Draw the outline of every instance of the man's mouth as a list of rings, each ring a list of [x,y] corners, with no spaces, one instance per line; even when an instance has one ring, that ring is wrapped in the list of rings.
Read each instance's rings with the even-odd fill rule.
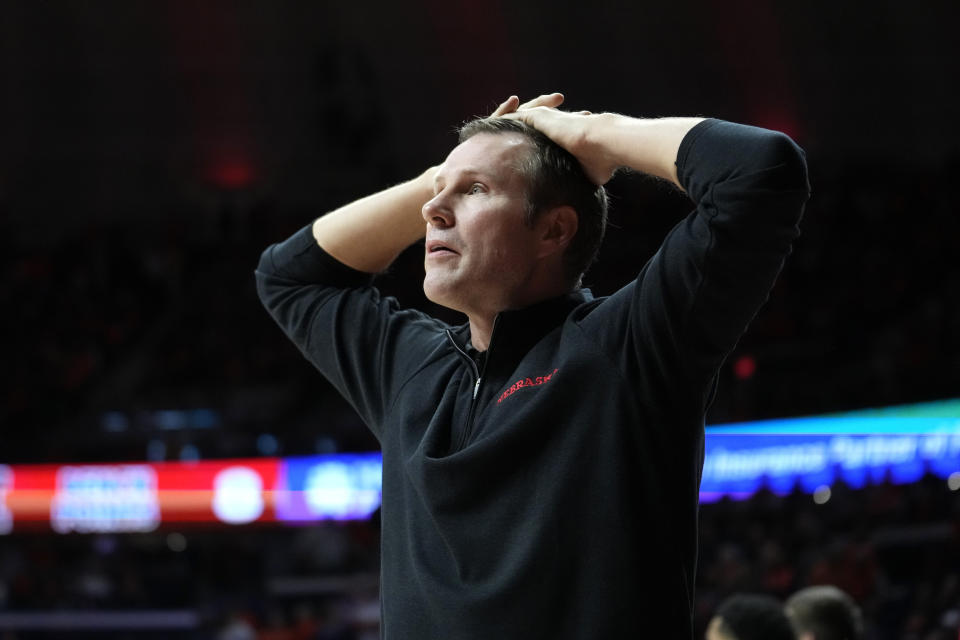
[[[440,242],[431,241],[426,244],[426,254],[456,254],[458,253],[448,246]]]

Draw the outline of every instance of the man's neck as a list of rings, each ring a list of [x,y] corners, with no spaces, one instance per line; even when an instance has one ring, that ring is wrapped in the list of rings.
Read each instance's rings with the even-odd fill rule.
[[[493,329],[496,314],[489,316],[469,316],[470,332],[470,344],[477,350],[483,352],[488,349]]]
[[[569,286],[558,279],[553,279],[552,283],[538,287],[532,287],[523,295],[515,295],[508,299],[501,301],[501,310],[510,309],[522,309],[552,298],[562,295],[570,290]],[[489,347],[495,321],[499,311],[482,310],[475,312],[467,312],[470,326],[471,340],[473,347],[479,351],[486,351]]]

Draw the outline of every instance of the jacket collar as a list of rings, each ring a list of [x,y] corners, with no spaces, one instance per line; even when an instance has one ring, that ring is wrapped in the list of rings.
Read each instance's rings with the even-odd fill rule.
[[[538,341],[563,322],[576,307],[593,300],[593,295],[589,289],[578,289],[566,294],[545,300],[523,308],[503,311],[496,315],[489,351],[501,354],[505,351],[509,353],[524,354]],[[475,351],[469,346],[469,322],[452,329],[451,334],[458,346],[466,352]]]

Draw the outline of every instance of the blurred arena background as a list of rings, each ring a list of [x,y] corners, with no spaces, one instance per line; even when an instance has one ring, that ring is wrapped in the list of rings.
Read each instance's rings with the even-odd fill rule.
[[[335,455],[375,453],[376,443],[348,407],[283,337],[256,300],[252,274],[261,250],[340,204],[412,176],[442,159],[454,143],[453,127],[507,98],[563,90],[570,108],[648,116],[707,115],[783,130],[807,149],[813,193],[795,250],[768,302],[725,366],[708,424],[765,439],[751,444],[774,456],[740,467],[739,487],[720,486],[702,508],[697,620],[701,631],[720,600],[739,590],[783,597],[808,584],[833,583],[850,592],[866,613],[869,639],[956,639],[960,620],[960,454],[954,448],[960,426],[960,280],[956,178],[960,171],[957,3],[561,2],[538,7],[524,3],[417,0],[409,3],[280,1],[131,3],[6,0],[0,12],[0,294],[4,320],[0,404],[0,638],[369,638],[378,632],[376,459]],[[682,196],[639,176],[623,175],[611,182],[613,225],[586,286],[606,295],[631,278],[690,204]],[[863,440],[858,464],[848,446],[813,478],[799,462],[774,486],[771,469],[790,465],[790,437],[803,432],[857,438],[886,433],[895,440]],[[401,303],[444,315],[421,296],[422,252],[414,246],[380,281]],[[797,430],[796,423],[745,423],[841,413],[855,421]],[[904,462],[904,433],[913,434],[916,457]],[[708,469],[724,468],[708,450]]]

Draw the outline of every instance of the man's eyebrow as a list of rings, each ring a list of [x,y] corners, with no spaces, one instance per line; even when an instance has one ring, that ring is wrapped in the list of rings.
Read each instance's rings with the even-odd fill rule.
[[[466,169],[457,174],[457,178],[467,177],[472,178],[478,178],[486,180],[492,179],[492,176],[478,169]],[[438,172],[435,176],[433,182],[435,188],[445,183],[445,177],[442,172]]]

